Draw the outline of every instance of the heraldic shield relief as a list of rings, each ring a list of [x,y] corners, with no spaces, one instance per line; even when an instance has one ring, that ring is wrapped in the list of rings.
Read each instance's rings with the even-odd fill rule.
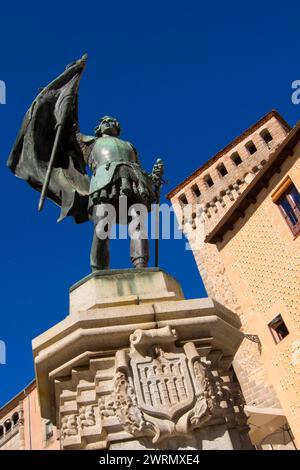
[[[153,352],[153,358],[147,357],[136,360],[132,359],[131,364],[138,401],[139,407],[145,412],[156,415],[172,420],[179,412],[191,407],[194,400],[194,392],[190,374],[188,368],[186,356],[182,353],[177,354],[165,352],[162,348],[155,346]]]
[[[211,418],[212,408],[210,397],[210,387],[207,375],[207,365],[201,361],[195,346],[192,342],[188,342],[181,349],[174,346],[177,339],[176,331],[167,326],[159,329],[143,330],[136,330],[130,337],[130,352],[126,354],[124,350],[116,352],[116,365],[114,383],[114,408],[120,422],[128,432],[136,436],[152,436],[154,443],[171,436],[187,434],[190,430],[201,427]]]

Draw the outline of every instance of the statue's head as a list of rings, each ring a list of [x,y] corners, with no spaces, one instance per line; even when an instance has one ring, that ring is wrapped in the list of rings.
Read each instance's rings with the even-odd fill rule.
[[[99,125],[95,128],[95,134],[97,137],[101,137],[103,135],[109,135],[114,137],[118,137],[120,135],[121,129],[120,125],[117,119],[114,118],[110,116],[105,116],[100,119]]]

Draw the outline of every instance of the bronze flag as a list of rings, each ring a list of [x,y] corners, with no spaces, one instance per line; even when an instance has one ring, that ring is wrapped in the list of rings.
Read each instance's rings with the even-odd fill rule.
[[[65,71],[40,92],[25,115],[22,125],[8,160],[7,165],[15,175],[28,182],[35,190],[42,191],[58,127],[63,124],[63,131],[59,140],[46,195],[62,208],[59,221],[71,214],[77,224],[88,220],[88,199],[90,179],[86,172],[86,167],[83,154],[77,136],[79,132],[78,119],[78,88],[80,79],[85,66],[86,56],[68,66]]]

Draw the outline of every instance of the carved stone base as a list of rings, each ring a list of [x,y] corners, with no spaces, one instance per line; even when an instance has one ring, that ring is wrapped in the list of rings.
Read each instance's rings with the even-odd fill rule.
[[[142,269],[93,273],[71,289],[70,316],[34,340],[33,346],[42,417],[50,420],[61,429],[62,449],[231,449],[250,448],[247,432],[246,418],[243,411],[243,402],[237,382],[232,380],[231,361],[243,337],[239,329],[239,321],[235,315],[211,299],[184,300],[180,287],[176,281],[163,271],[156,269]]]

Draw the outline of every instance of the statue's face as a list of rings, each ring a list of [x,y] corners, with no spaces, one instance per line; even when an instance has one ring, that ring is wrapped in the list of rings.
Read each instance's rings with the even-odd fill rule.
[[[120,127],[118,122],[115,118],[107,116],[108,117],[103,118],[101,122],[99,130],[102,135],[108,135],[116,137],[118,137],[120,133]]]

